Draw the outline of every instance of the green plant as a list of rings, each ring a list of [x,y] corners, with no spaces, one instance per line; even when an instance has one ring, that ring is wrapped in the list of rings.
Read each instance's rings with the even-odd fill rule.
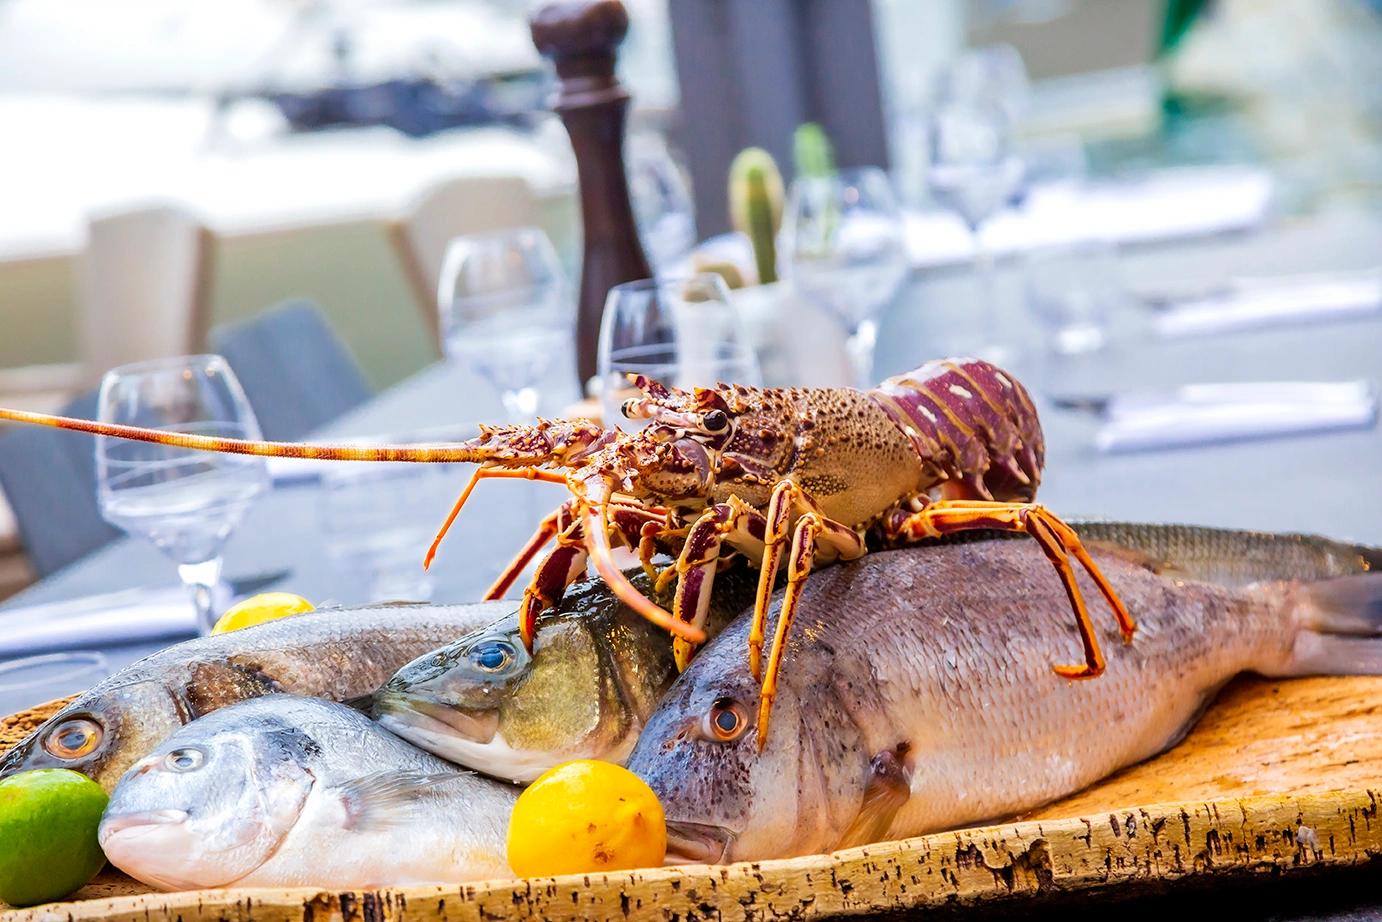
[[[794,148],[795,174],[798,178],[809,177],[823,178],[833,175],[835,171],[833,148],[822,126],[814,122],[807,122],[798,126],[794,134]]]
[[[760,285],[777,281],[775,241],[783,213],[783,182],[775,161],[767,151],[759,148],[749,148],[740,152],[731,163],[729,181],[729,197],[731,221],[735,228],[746,236],[751,244]]]

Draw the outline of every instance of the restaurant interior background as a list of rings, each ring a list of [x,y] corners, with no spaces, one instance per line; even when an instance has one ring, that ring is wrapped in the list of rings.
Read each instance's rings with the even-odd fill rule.
[[[1347,0],[626,0],[632,24],[619,63],[633,99],[627,148],[634,202],[646,250],[660,271],[684,265],[696,243],[730,231],[725,181],[733,153],[752,144],[770,150],[790,183],[796,123],[822,122],[841,166],[886,166],[904,215],[911,295],[888,308],[941,318],[910,349],[917,361],[962,350],[977,278],[972,223],[980,223],[980,250],[997,257],[1003,281],[983,296],[1003,300],[1008,356],[1016,368],[1068,361],[1070,393],[1110,391],[1117,381],[1080,380],[1082,354],[1123,350],[1155,300],[1191,293],[1173,276],[1157,291],[1120,273],[1119,262],[1167,240],[1219,239],[1323,221],[1341,241],[1375,240],[1382,190],[1382,3]],[[90,388],[116,363],[205,350],[208,335],[286,301],[312,301],[347,345],[371,391],[396,385],[442,357],[434,311],[439,240],[479,230],[534,224],[547,232],[570,279],[579,277],[580,232],[574,161],[565,131],[547,108],[553,80],[529,37],[524,0],[124,0],[0,0],[0,405],[54,412]],[[942,184],[933,141],[943,92],[973,71],[999,85],[994,103],[1012,123],[1010,147],[977,191]],[[0,596],[16,592],[34,579],[13,514],[0,512]],[[1094,306],[1043,301],[1043,280],[1061,276],[1067,245],[1081,245],[1074,274],[1099,277]],[[437,194],[468,178],[494,189],[477,207],[441,207]],[[556,407],[579,398],[570,367],[557,370]],[[1217,340],[1230,378],[1236,345],[1231,336]],[[1215,380],[1212,368],[1182,378]]]

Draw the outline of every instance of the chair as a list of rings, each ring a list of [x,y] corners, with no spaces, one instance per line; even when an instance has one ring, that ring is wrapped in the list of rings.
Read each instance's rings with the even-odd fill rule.
[[[292,301],[270,308],[251,320],[218,328],[211,333],[212,348],[226,358],[242,385],[266,438],[274,440],[297,440],[362,403],[373,393],[347,345],[337,336],[318,306],[308,301]]]
[[[78,262],[81,315],[80,327],[81,355],[88,381],[95,381],[110,368],[131,362],[198,352],[204,339],[213,242],[210,232],[193,216],[174,205],[158,203],[96,216],[89,220],[87,244]]]
[[[530,185],[524,178],[513,176],[461,177],[444,180],[424,190],[404,212],[402,216],[388,223],[387,231],[427,325],[439,347],[441,340],[436,300],[438,283],[447,245],[456,236],[515,227],[541,225],[540,205]]]
[[[102,547],[121,533],[102,519],[96,497],[95,442],[89,435],[34,426],[15,426],[0,434],[0,484],[17,520],[19,536],[35,572],[40,578]],[[62,408],[61,414],[91,419],[97,415],[97,394],[93,391]]]

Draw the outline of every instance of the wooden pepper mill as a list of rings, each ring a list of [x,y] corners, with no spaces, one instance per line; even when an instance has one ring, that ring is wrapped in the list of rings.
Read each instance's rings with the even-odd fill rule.
[[[531,36],[540,53],[553,59],[560,85],[553,109],[560,115],[569,134],[577,163],[584,235],[584,245],[576,331],[577,365],[582,384],[595,374],[599,329],[606,295],[614,285],[653,276],[640,242],[630,201],[623,152],[628,93],[615,76],[616,48],[628,31],[628,16],[621,0],[562,0],[542,6],[530,17]]]

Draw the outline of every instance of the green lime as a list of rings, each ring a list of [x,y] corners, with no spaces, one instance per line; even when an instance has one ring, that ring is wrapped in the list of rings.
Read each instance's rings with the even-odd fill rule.
[[[0,781],[0,899],[13,906],[28,906],[60,899],[83,885],[101,869],[105,860],[97,839],[98,826],[109,798],[100,785],[85,776],[67,769],[39,769],[22,772]]]

